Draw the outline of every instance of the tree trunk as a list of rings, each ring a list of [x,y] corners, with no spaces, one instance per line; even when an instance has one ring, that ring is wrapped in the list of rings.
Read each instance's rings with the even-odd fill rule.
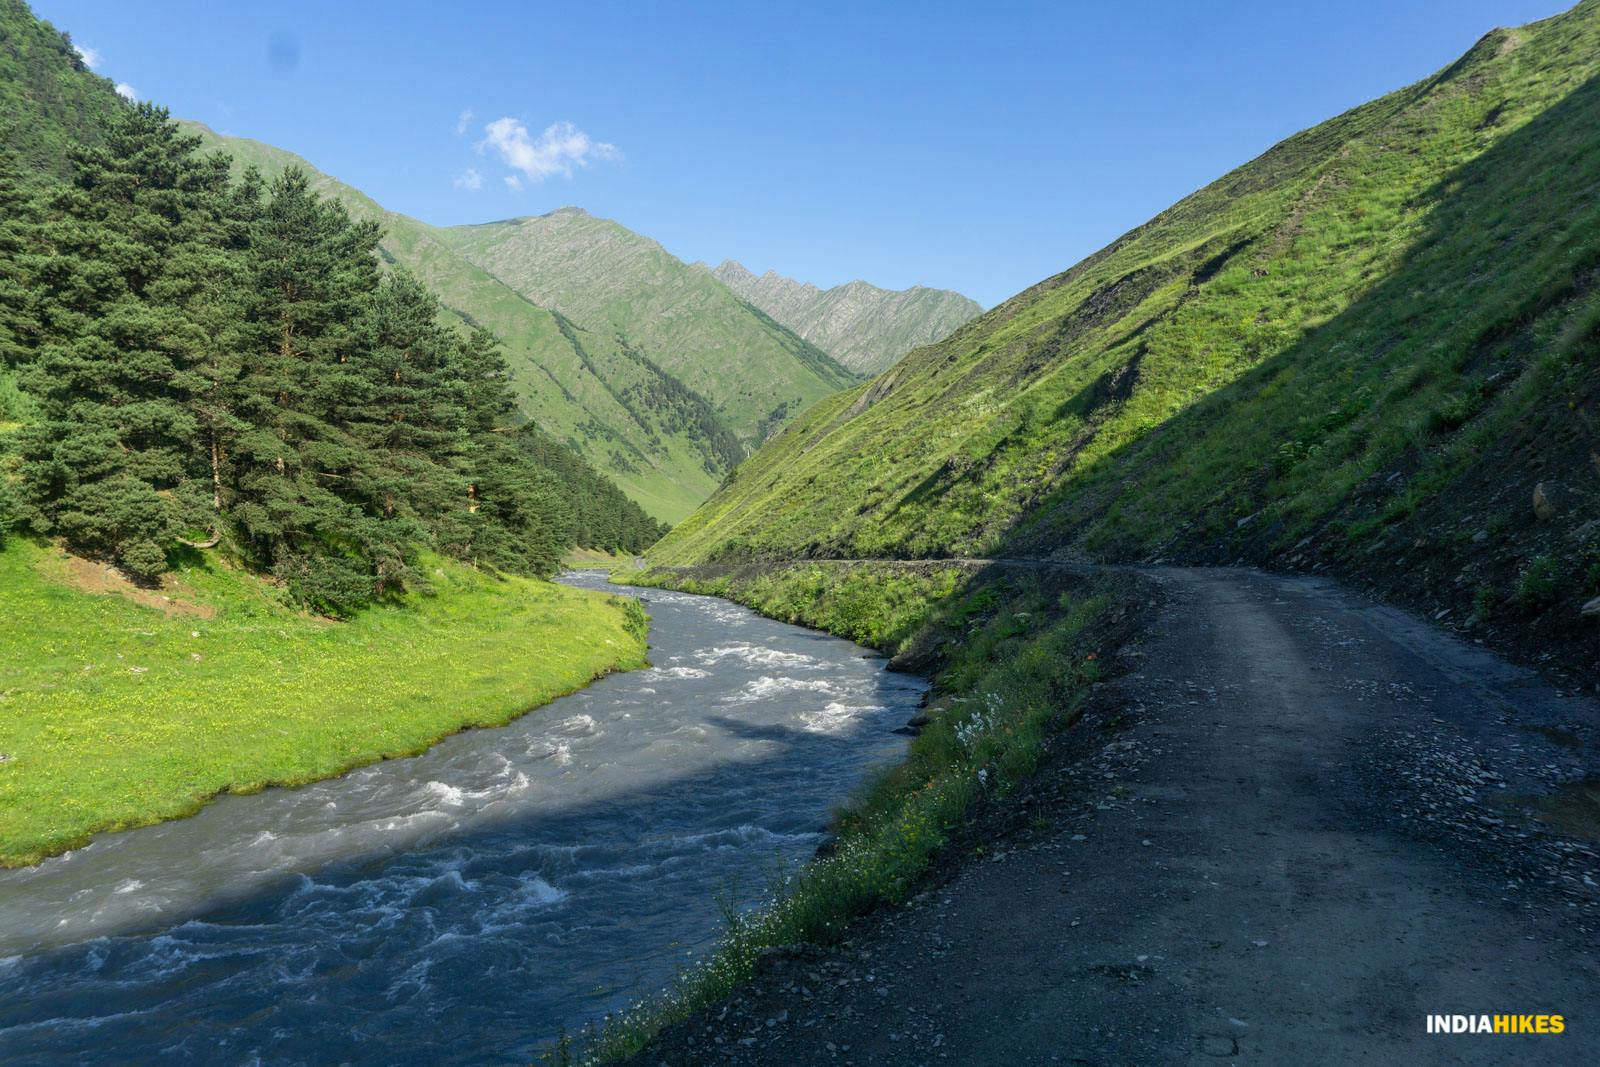
[[[220,474],[220,443],[217,437],[215,426],[211,431],[211,467],[214,493],[213,498],[214,510],[220,514],[222,506],[222,482]]]

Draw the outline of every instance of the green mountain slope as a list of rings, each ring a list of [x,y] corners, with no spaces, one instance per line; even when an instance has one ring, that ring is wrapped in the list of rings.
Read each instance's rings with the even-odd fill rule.
[[[731,259],[710,272],[741,297],[859,374],[880,374],[913,349],[938,341],[983,311],[981,305],[957,292],[918,286],[903,290],[885,290],[859,280],[825,290],[768,271],[759,277]]]
[[[36,18],[23,0],[0,0],[0,149],[11,153],[23,168],[64,176],[69,145],[98,143],[100,136],[100,119],[125,103],[116,93],[111,80],[92,74],[74,49],[69,37],[46,22]]]
[[[355,188],[317,170],[294,153],[245,138],[221,136],[200,123],[184,123],[209,146],[231,154],[239,166],[254,165],[270,178],[292,165],[308,171],[318,192],[338,199],[358,218],[377,220],[384,228],[383,254],[417,274],[462,321],[492,330],[504,341],[522,411],[548,433],[575,448],[658,518],[676,522],[707,496],[745,452],[707,401],[608,333],[588,331],[524,297],[454,251],[435,227],[385,209]]]
[[[1576,641],[1594,663],[1595,625],[1579,619],[1600,583],[1600,0],[1588,0],[1564,14],[1517,30],[1496,30],[1441,73],[1293,137],[1174,206],[1078,265],[1025,291],[864,387],[825,400],[802,416],[651,554],[663,565],[784,557],[1048,554],[1259,562],[1333,570],[1386,585],[1396,597],[1526,641]]]
[[[552,309],[596,335],[608,337],[660,367],[713,404],[719,416],[742,438],[757,444],[785,421],[817,400],[858,381],[852,372],[739,298],[705,272],[686,265],[656,243],[613,222],[569,206],[544,215],[441,230],[439,236],[463,256],[536,303]]]

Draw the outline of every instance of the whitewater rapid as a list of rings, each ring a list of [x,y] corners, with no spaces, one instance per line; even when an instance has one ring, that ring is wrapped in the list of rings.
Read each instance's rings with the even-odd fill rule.
[[[651,668],[608,678],[499,729],[460,733],[416,758],[385,762],[303,788],[219,799],[192,818],[110,835],[33,868],[0,872],[0,1059],[9,1064],[100,1062],[227,1063],[499,1063],[527,1061],[556,1038],[656,989],[713,942],[722,898],[754,902],[776,876],[813,853],[831,810],[872,770],[904,754],[903,726],[923,692],[920,680],[885,672],[882,659],[846,641],[768,620],[723,600],[642,589],[652,615]],[[579,573],[566,581],[597,588],[604,576]]]

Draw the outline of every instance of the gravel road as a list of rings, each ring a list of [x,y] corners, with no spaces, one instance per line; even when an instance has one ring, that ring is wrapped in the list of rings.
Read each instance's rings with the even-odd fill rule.
[[[1138,646],[1121,650],[1129,669],[1103,688],[1063,751],[1013,803],[1026,811],[909,904],[862,920],[840,946],[772,954],[757,981],[729,1002],[665,1033],[636,1059],[639,1064],[1207,1064],[1222,1058],[1264,1064],[1600,1063],[1600,706],[1397,611],[1344,593],[1332,582],[1227,569],[1146,571],[1163,589],[1158,612]],[[1567,1032],[1556,1035],[1428,1035],[1430,1014],[1564,1014]]]

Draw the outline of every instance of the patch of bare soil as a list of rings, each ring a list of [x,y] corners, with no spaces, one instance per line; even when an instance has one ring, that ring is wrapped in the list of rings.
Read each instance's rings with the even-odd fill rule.
[[[186,590],[180,581],[170,574],[163,575],[156,586],[144,586],[136,583],[110,564],[62,552],[42,558],[39,568],[45,578],[92,595],[116,595],[172,616],[190,616],[205,619],[214,619],[217,613],[215,606],[184,597]]]

